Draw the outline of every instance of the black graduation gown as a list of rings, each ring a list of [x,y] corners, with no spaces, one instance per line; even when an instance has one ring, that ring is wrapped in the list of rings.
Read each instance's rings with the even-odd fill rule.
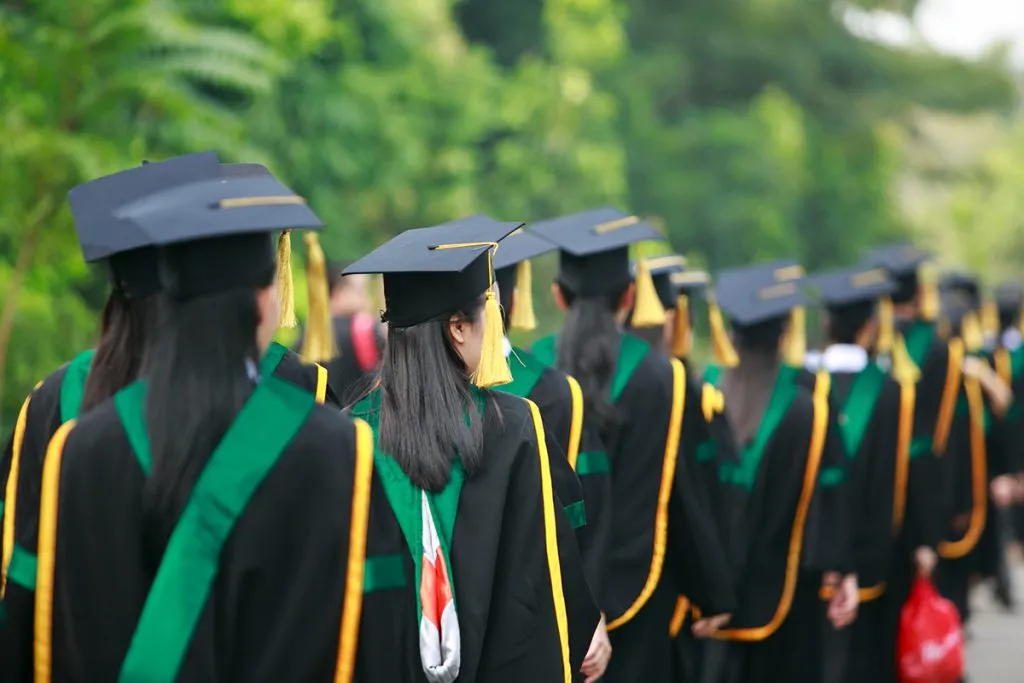
[[[586,577],[594,597],[601,596],[611,516],[610,499],[611,491],[610,462],[596,430],[585,414],[581,389],[575,379],[556,369],[545,365],[528,352],[515,347],[509,360],[514,382],[497,389],[532,400],[539,407],[548,438],[549,447],[565,454],[577,475],[581,486],[584,506],[582,515],[573,514],[573,521],[578,524],[577,535]],[[563,502],[567,502],[566,495],[556,483],[556,490]]]
[[[829,377],[819,372],[813,391],[806,387],[806,372],[790,368],[796,375],[792,397],[767,441],[752,483],[734,486],[735,507],[740,510],[743,546],[738,583],[738,608],[728,627],[717,635],[727,646],[715,648],[715,665],[722,668],[722,681],[729,683],[770,683],[776,681],[819,683],[823,672],[822,641],[826,604],[819,595],[824,571],[847,573],[852,569],[846,491],[833,473],[844,471],[841,444],[829,411]],[[765,415],[772,411],[773,398]]]
[[[685,595],[706,614],[728,613],[734,609],[735,599],[731,567],[714,521],[709,498],[694,465],[696,449],[713,437],[728,439],[728,434],[713,434],[702,412],[700,385],[687,377],[683,364],[653,351],[645,342],[629,335],[623,335],[611,395],[620,416],[615,434],[605,444],[612,468],[612,516],[604,590],[599,601],[605,611],[614,654],[603,680],[613,683],[667,680],[672,676],[674,652],[670,629],[678,595]],[[556,341],[549,337],[534,346],[533,351],[543,362],[554,362]]]
[[[216,572],[181,661],[176,681],[351,681],[362,583],[357,568],[362,567],[372,471],[372,441],[367,425],[358,426],[335,410],[313,404],[230,530],[220,551],[211,545]],[[153,548],[143,524],[142,493],[147,479],[113,402],[107,402],[58,432],[51,444],[43,486],[59,485],[59,506],[52,515],[45,512],[53,498],[43,491],[38,588],[39,604],[53,604],[51,626],[37,618],[36,665],[52,666],[52,676],[36,675],[37,683],[117,681],[164,550]],[[48,518],[56,518],[55,541],[48,543]],[[52,596],[48,592],[47,555],[52,559]],[[190,581],[188,587],[170,594],[183,596],[200,588]],[[161,637],[165,640],[174,627],[168,622]],[[237,483],[221,491],[229,496]]]
[[[66,420],[78,417],[78,408],[87,375],[91,351],[83,354],[47,376],[24,401],[15,430],[5,444],[0,469],[7,489],[17,485],[16,505],[4,505],[4,522],[13,529],[12,563],[14,580],[6,587],[2,607],[4,615],[0,620],[0,660],[15,681],[30,666],[37,536],[41,479],[46,448],[52,436]],[[326,370],[315,364],[304,364],[296,354],[276,344],[268,349],[267,357],[273,365],[273,376],[288,382],[314,395],[318,401],[337,406],[338,402],[329,384]],[[17,461],[17,477],[11,477],[11,463]]]
[[[922,546],[936,546],[941,532],[941,490],[934,461],[930,434],[913,435],[916,385],[887,377],[880,390],[856,457],[848,462],[854,532],[854,568],[858,576],[861,603],[856,621],[849,629],[849,651],[845,659],[845,682],[863,681],[896,682],[896,642],[900,610],[908,592],[913,572],[913,549]],[[844,403],[850,399],[856,375],[845,373],[832,373],[833,395],[837,400],[836,409],[847,413],[847,420],[857,422],[855,403]]]
[[[505,392],[486,392],[497,411],[485,413],[483,459],[478,470],[464,477],[450,544],[450,570],[461,635],[461,666],[458,681],[502,682],[583,680],[578,673],[600,616],[586,582],[569,518],[559,511],[563,505],[552,489],[550,471],[558,459],[540,447],[545,429],[528,402]],[[371,504],[367,553],[367,571],[356,676],[358,683],[420,683],[426,680],[420,657],[414,564],[407,543],[381,482],[375,479]],[[353,406],[353,414],[373,419],[369,405],[361,402]],[[567,632],[561,630],[558,615],[563,606]],[[556,561],[561,573],[553,572]],[[566,655],[570,677],[566,677]]]

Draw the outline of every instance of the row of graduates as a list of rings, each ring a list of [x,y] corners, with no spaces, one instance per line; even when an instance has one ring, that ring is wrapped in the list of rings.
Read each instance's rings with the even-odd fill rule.
[[[713,614],[694,629],[711,633],[734,611],[734,593],[709,502],[686,457],[725,423],[701,408],[700,390],[682,366],[637,341],[623,341],[612,393],[631,412],[608,421],[604,435],[585,421],[583,385],[556,370],[515,358],[513,375],[503,341],[496,246],[522,226],[479,216],[403,233],[345,270],[348,274],[383,273],[387,338],[379,367],[344,408],[324,366],[307,363],[271,339],[291,316],[290,233],[322,224],[302,199],[257,164],[224,164],[211,152],[130,168],[72,189],[69,201],[85,260],[104,263],[113,281],[97,344],[43,379],[25,400],[3,454],[3,571],[0,657],[5,681],[201,681],[206,680],[473,681],[594,679],[604,674],[610,652],[606,631],[615,633],[625,678],[644,662],[647,635],[655,633],[667,662],[670,641],[659,614],[683,591]],[[587,254],[564,253],[559,297],[586,321],[595,286],[617,288],[616,309],[633,298],[627,246],[659,235],[652,227],[614,210],[574,216],[564,228]],[[612,471],[634,490],[612,506]],[[307,233],[311,262],[323,256]]]
[[[677,261],[629,263],[629,245],[661,237],[650,224],[607,208],[520,227],[479,216],[401,235],[347,269],[350,274],[383,273],[387,340],[379,368],[343,402],[333,390],[329,372],[270,342],[280,320],[278,294],[288,303],[287,238],[274,253],[271,230],[320,227],[320,219],[261,166],[227,165],[205,153],[143,166],[78,187],[69,196],[86,259],[106,262],[115,283],[95,353],[86,352],[45,379],[27,400],[5,451],[2,658],[6,680],[274,680],[445,681],[560,680],[821,680],[827,629],[848,624],[864,601],[850,638],[888,679],[896,616],[914,571],[927,572],[944,533],[941,454],[952,439],[947,396],[962,389],[954,343],[876,328],[876,301],[891,297],[904,318],[920,299],[915,273],[921,256],[906,247],[881,254],[879,268],[835,274],[832,288],[822,286],[835,342],[865,350],[863,368],[851,362],[802,370],[803,271],[795,264],[770,264],[718,275],[718,302],[733,322],[733,350],[716,304],[712,326],[720,362],[698,380],[692,364],[620,330],[623,324],[646,330],[674,307],[672,351],[686,353],[686,284],[700,281]],[[555,298],[567,312],[564,330],[526,350],[502,346],[501,299],[507,324],[529,327],[529,258],[554,249],[560,253]]]

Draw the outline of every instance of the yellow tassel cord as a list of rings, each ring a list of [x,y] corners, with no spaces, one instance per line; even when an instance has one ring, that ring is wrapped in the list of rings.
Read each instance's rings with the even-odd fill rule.
[[[692,336],[690,332],[688,297],[681,293],[677,298],[675,317],[674,321],[671,354],[677,358],[685,358],[689,355],[691,350]]]
[[[511,372],[504,351],[504,328],[500,307],[495,290],[495,281],[492,256],[499,244],[495,242],[478,242],[474,243],[460,243],[437,245],[433,249],[443,249],[487,247],[488,271],[489,283],[485,296],[483,337],[478,368],[473,375],[474,385],[483,388],[507,384],[512,381]]]
[[[725,325],[721,311],[713,295],[709,290],[707,298],[708,308],[709,329],[712,342],[715,361],[721,367],[736,367],[739,363],[739,359],[726,330]]]
[[[876,343],[876,351],[881,354],[889,354],[893,353],[895,337],[894,318],[894,309],[892,300],[888,297],[884,297],[878,303],[878,321],[879,325],[878,336]]]
[[[997,303],[993,300],[989,299],[983,305],[981,311],[981,327],[983,334],[987,337],[997,337],[1001,331]]]
[[[524,331],[531,331],[537,328],[537,322],[534,310],[532,291],[532,268],[531,263],[528,259],[520,262],[517,266],[515,278],[514,297],[513,309],[510,318],[510,325],[512,329]]]
[[[308,311],[303,342],[300,354],[308,362],[320,362],[329,361],[337,356],[329,302],[329,285],[326,272],[326,259],[316,234],[308,231],[303,237],[307,248],[307,277]]]
[[[804,367],[806,352],[806,312],[804,307],[798,306],[791,310],[788,330],[786,336],[785,346],[783,350],[783,359],[786,364],[795,367]]]
[[[666,319],[665,312],[652,279],[650,269],[645,259],[639,258],[637,265],[637,270],[635,279],[636,289],[631,325],[635,328],[645,328],[656,327],[664,325]]]
[[[925,262],[919,266],[917,275],[918,279],[919,307],[919,317],[926,321],[935,321],[939,315],[940,307],[940,302],[938,288],[938,276],[933,264]]]
[[[380,316],[387,309],[385,293],[383,281],[383,275],[376,275],[371,279],[370,286],[370,295],[372,311],[375,317]]]
[[[966,350],[970,353],[976,352],[983,348],[984,342],[981,325],[976,314],[972,311],[966,313],[963,317],[961,323],[961,338],[963,339]]]
[[[279,327],[294,328],[296,324],[294,301],[294,291],[291,264],[291,245],[290,230],[284,230],[279,237],[277,252],[277,263],[276,280],[280,305],[280,312]]]

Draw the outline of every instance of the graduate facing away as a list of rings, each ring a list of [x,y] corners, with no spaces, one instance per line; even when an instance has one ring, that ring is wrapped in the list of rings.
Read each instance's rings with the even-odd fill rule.
[[[597,209],[534,224],[528,229],[559,248],[559,273],[553,289],[557,304],[566,312],[566,322],[559,335],[539,340],[531,350],[534,356],[574,377],[581,386],[588,418],[594,418],[608,456],[612,482],[612,512],[607,565],[598,601],[605,615],[613,652],[604,680],[611,682],[668,680],[674,665],[670,627],[678,596],[685,594],[708,616],[697,628],[706,634],[723,624],[735,605],[731,571],[713,520],[707,494],[693,468],[694,452],[711,439],[729,440],[725,423],[702,413],[700,386],[688,379],[684,365],[663,355],[645,342],[621,331],[629,310],[660,322],[665,319],[649,277],[637,279],[641,284],[634,288],[629,259],[630,244],[662,237],[652,225],[612,209]]]
[[[493,389],[512,380],[503,348],[502,320],[494,280],[493,257],[499,242],[521,225],[475,216],[440,226],[404,232],[345,270],[347,274],[383,274],[387,338],[380,369],[351,412],[373,426],[376,471],[369,522],[364,603],[356,674],[359,681],[447,683],[454,681],[576,681],[600,617],[585,577],[568,508],[579,501],[561,501],[553,483],[555,468],[569,469],[564,455],[550,453],[537,404]]]
[[[35,620],[34,681],[206,681],[353,680],[372,460],[371,429],[317,403],[314,394],[261,371],[280,314],[273,229],[321,226],[302,200],[264,171],[257,176],[225,177],[177,186],[146,196],[113,212],[156,247],[163,300],[160,323],[146,356],[143,378],[56,432],[48,448],[42,482]]]
[[[738,362],[734,367],[709,367],[704,379],[722,388],[741,451],[739,462],[722,462],[719,475],[733,497],[730,537],[734,539],[739,570],[737,611],[729,627],[717,635],[725,644],[709,654],[709,667],[719,667],[722,682],[751,683],[782,681],[816,683],[821,680],[823,623],[828,615],[840,627],[852,621],[856,606],[856,583],[851,573],[849,522],[839,478],[834,475],[842,471],[842,454],[837,434],[829,428],[829,377],[819,372],[810,390],[800,381],[804,371],[803,308],[806,304],[803,271],[795,262],[777,262],[723,272],[716,277],[717,300],[731,321]],[[820,598],[823,591],[832,595],[829,603]]]

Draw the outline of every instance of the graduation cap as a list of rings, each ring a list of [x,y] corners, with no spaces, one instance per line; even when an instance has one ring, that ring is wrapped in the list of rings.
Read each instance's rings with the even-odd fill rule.
[[[124,206],[116,211],[117,217],[132,224],[146,235],[152,244],[161,247],[160,272],[164,287],[171,296],[185,299],[237,288],[263,286],[276,271],[277,261],[271,232],[290,228],[319,228],[323,224],[302,198],[268,174],[257,176],[231,176],[191,183],[155,193]],[[279,292],[282,300],[282,318],[291,300],[290,288]]]
[[[653,257],[642,259],[647,268],[655,290],[662,307],[667,310],[676,309],[678,289],[673,280],[673,276],[684,271],[687,263],[685,257],[675,254]],[[634,262],[631,267],[635,278],[640,266],[640,262]]]
[[[534,311],[532,289],[532,267],[531,260],[556,249],[554,244],[522,229],[519,229],[501,241],[501,248],[494,253],[493,263],[503,307],[510,312],[509,326],[513,329],[528,331],[535,329],[537,324]],[[513,305],[513,291],[515,294]]]
[[[931,263],[932,253],[910,243],[896,243],[869,250],[865,255],[863,263],[868,266],[886,268],[897,286],[892,296],[893,300],[902,303],[912,301],[920,292],[919,314],[922,319],[933,320],[937,317],[939,310],[939,297],[937,285],[937,276]]]
[[[993,298],[995,302],[1000,320],[1000,328],[1008,329],[1021,324],[1024,318],[1021,314],[1024,309],[1024,287],[1019,283],[1002,283],[995,289]]]
[[[149,235],[133,223],[115,216],[115,210],[123,205],[161,190],[199,180],[218,178],[221,173],[221,165],[215,152],[206,152],[186,155],[159,162],[149,163],[78,185],[69,191],[68,199],[85,261],[92,262],[106,259],[113,285],[130,297],[143,297],[160,290],[156,252],[151,247],[153,243]]]
[[[629,245],[648,240],[663,240],[662,234],[650,223],[612,208],[599,208],[532,224],[528,230],[557,245],[560,259],[558,282],[577,296],[589,297],[611,294],[624,290],[632,279],[629,258]],[[641,299],[641,295],[648,291],[643,280],[643,266],[637,276],[638,290],[634,310],[644,313],[649,301],[651,308],[658,302]],[[652,285],[650,295],[654,294]]]
[[[438,226],[405,231],[345,269],[345,274],[382,274],[386,308],[381,319],[391,327],[403,328],[438,319],[475,301],[482,293],[486,293],[484,316],[484,337],[480,363],[474,378],[476,385],[483,387],[509,383],[511,377],[502,344],[503,334],[500,308],[495,295],[493,258],[500,242],[523,224],[500,222],[483,215],[476,215]]]
[[[870,268],[861,266],[852,268],[844,268],[821,273],[810,278],[810,283],[818,292],[821,302],[832,317],[865,320],[878,308],[879,329],[876,350],[880,353],[891,354],[898,343],[895,332],[892,295],[898,288],[886,269],[880,267]]]
[[[805,326],[805,311],[808,301],[805,291],[805,276],[802,267],[792,259],[728,270],[719,273],[716,278],[717,303],[736,327],[748,327],[785,317],[789,317],[789,327],[785,355],[786,363],[803,368],[806,349]]]

